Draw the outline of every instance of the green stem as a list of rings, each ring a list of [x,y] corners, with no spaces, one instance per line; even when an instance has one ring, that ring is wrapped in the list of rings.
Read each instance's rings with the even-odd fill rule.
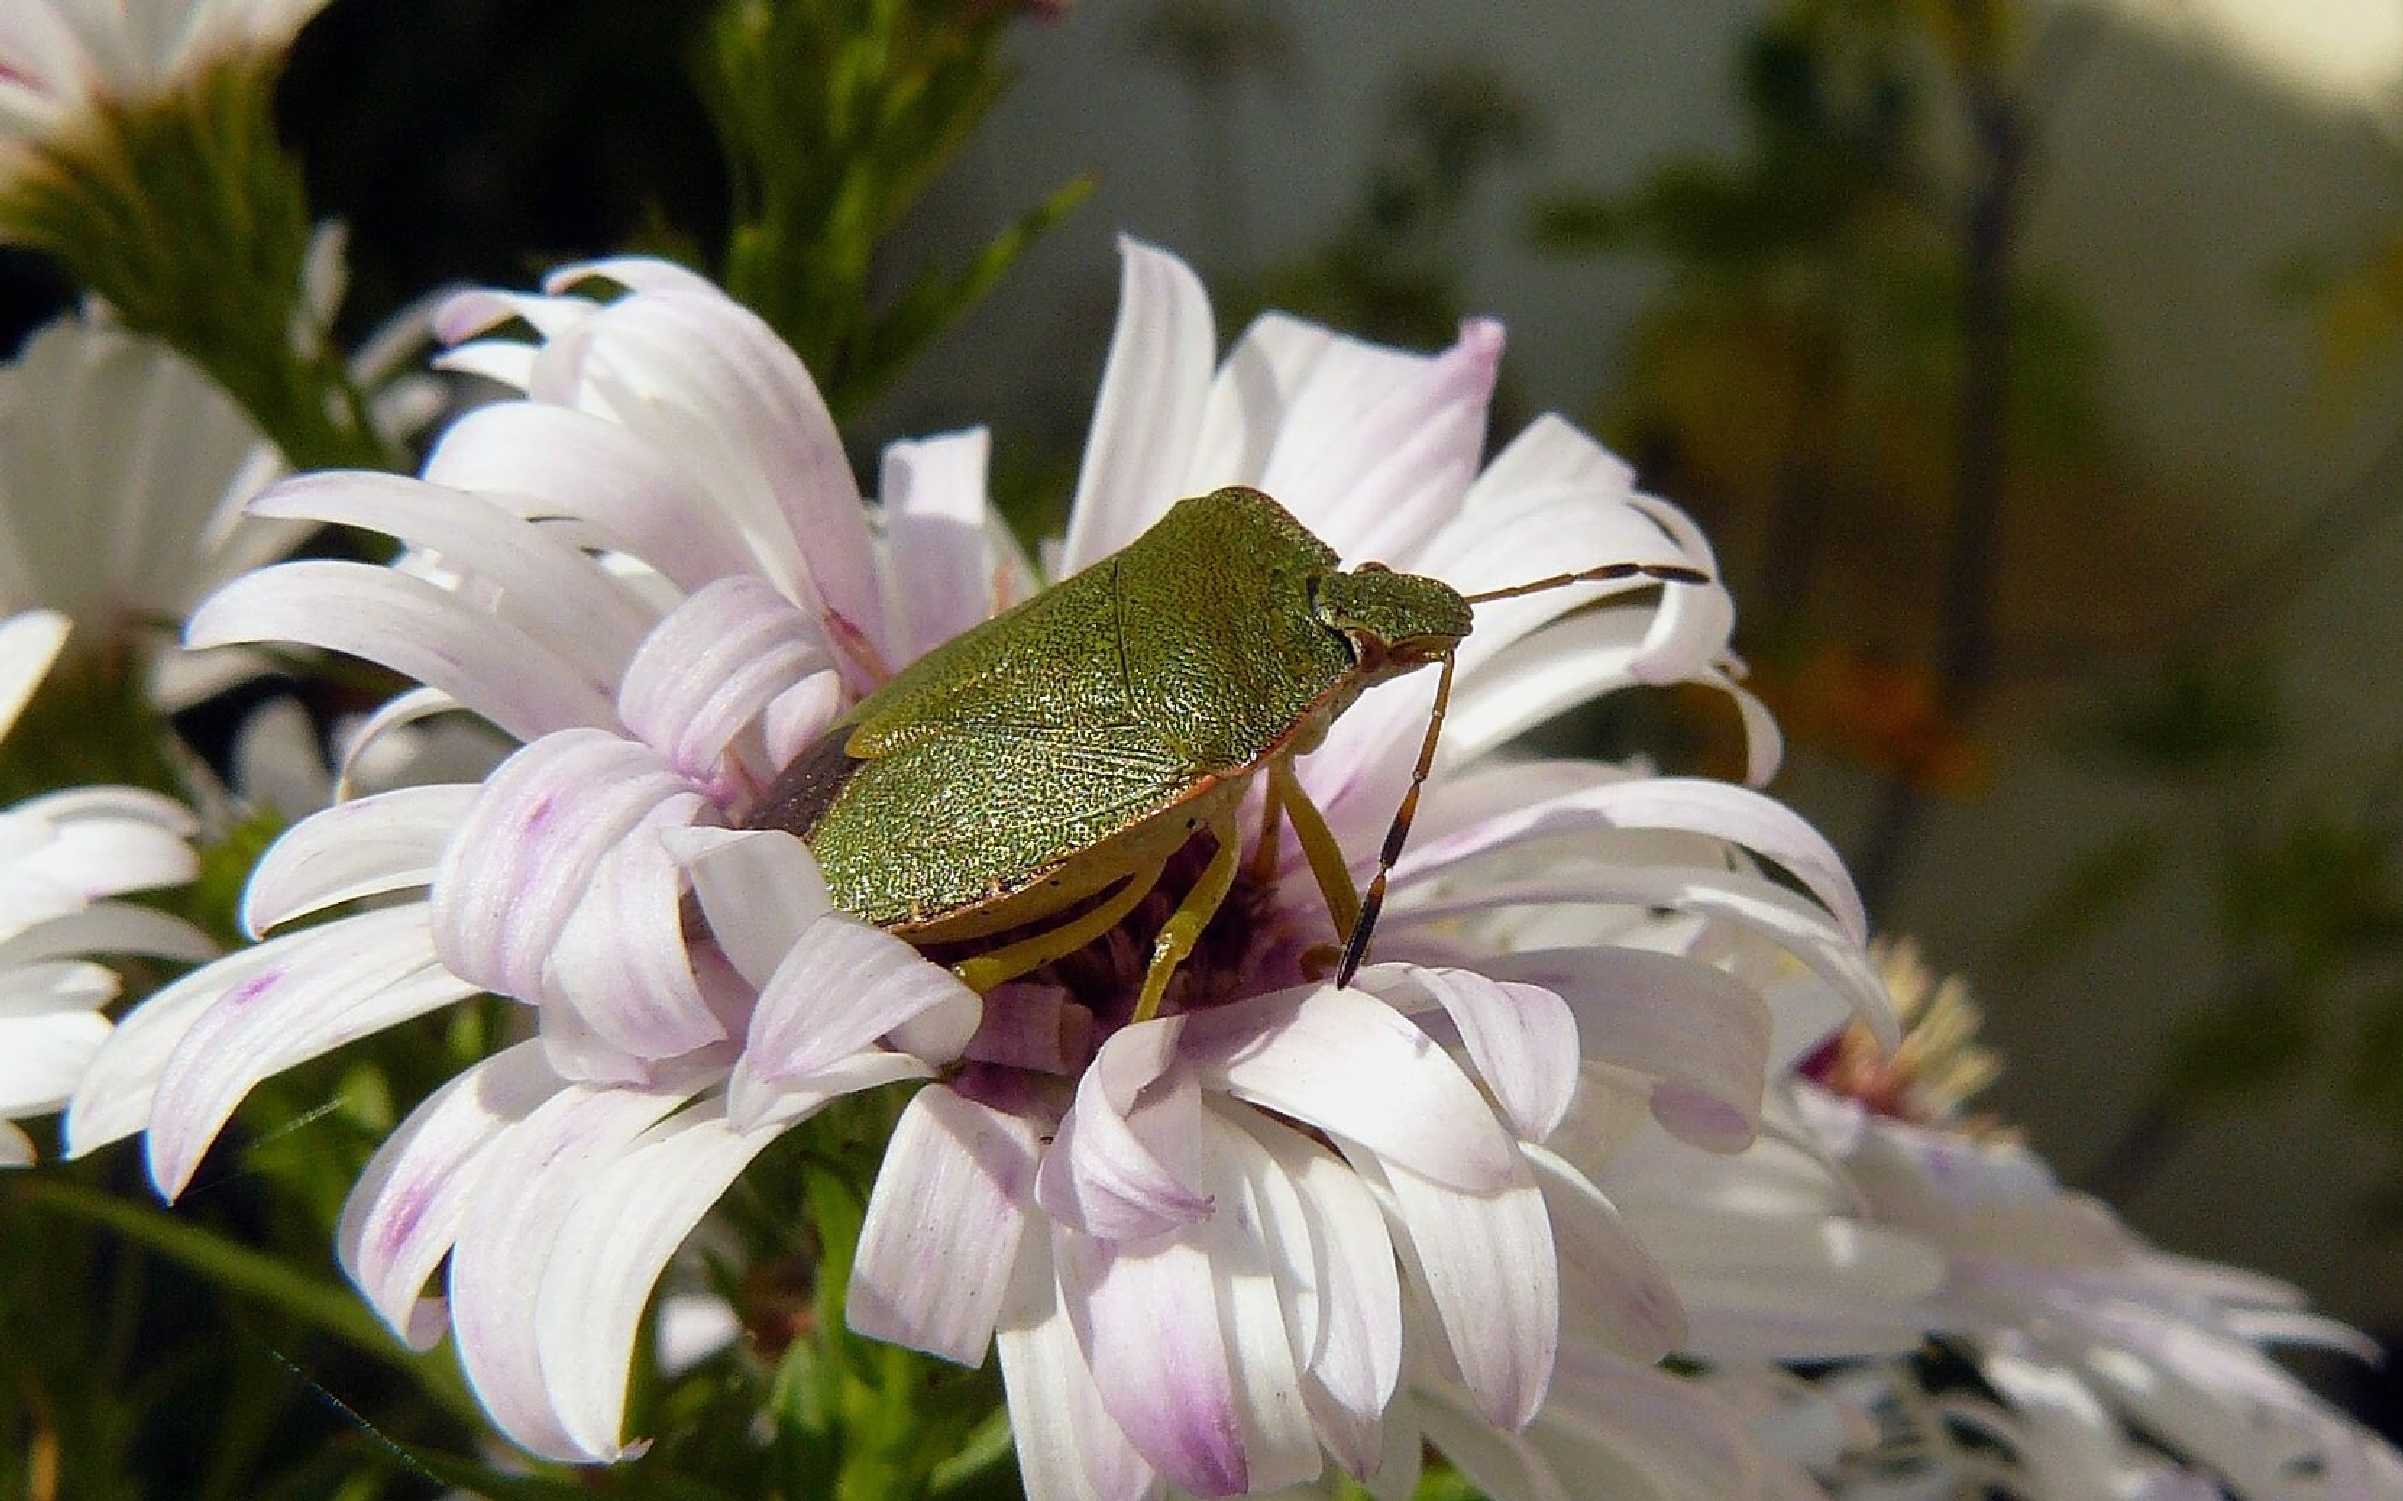
[[[406,1373],[445,1412],[481,1430],[487,1423],[461,1378],[445,1364],[402,1346],[352,1290],[297,1274],[282,1263],[199,1226],[92,1189],[53,1179],[24,1176],[11,1186],[18,1201],[111,1229],[189,1268],[232,1292],[255,1298],[311,1328]]]

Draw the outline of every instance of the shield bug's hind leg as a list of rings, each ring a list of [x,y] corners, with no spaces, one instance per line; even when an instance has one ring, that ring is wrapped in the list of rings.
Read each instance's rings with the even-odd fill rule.
[[[1156,1017],[1171,979],[1225,899],[1233,884],[1240,857],[1240,838],[1232,809],[1213,818],[1210,828],[1218,846],[1200,877],[1167,921],[1157,937],[1132,1020],[1138,1023]]]
[[[982,995],[1001,984],[1075,952],[1111,929],[1150,893],[1162,875],[1163,865],[1155,864],[1130,874],[1113,895],[1078,917],[998,949],[953,964],[953,973],[970,989]]]
[[[1289,817],[1329,911],[1335,932],[1348,934],[1357,923],[1361,900],[1338,841],[1294,773],[1290,758],[1280,758],[1269,767],[1270,797]]]

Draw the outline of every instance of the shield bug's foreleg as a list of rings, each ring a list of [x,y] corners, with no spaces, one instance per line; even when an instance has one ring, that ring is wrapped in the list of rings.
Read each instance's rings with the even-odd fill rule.
[[[1232,888],[1240,858],[1240,837],[1231,808],[1215,817],[1209,826],[1218,845],[1206,868],[1158,934],[1132,1021],[1141,1022],[1157,1016],[1169,983]]]
[[[1151,892],[1163,873],[1163,865],[1157,864],[1130,874],[1113,895],[1081,916],[998,949],[953,964],[953,973],[970,989],[982,995],[1001,984],[1075,952],[1111,929]]]
[[[1327,905],[1336,933],[1348,933],[1357,922],[1361,901],[1339,843],[1294,773],[1290,758],[1281,758],[1269,766],[1270,796],[1285,809]]]
[[[1389,874],[1403,850],[1424,783],[1429,776],[1449,701],[1456,661],[1454,655],[1444,655],[1432,710],[1411,780],[1386,835],[1377,870],[1360,905],[1358,916],[1348,933],[1336,979],[1337,988],[1348,987],[1362,962],[1386,891]]]

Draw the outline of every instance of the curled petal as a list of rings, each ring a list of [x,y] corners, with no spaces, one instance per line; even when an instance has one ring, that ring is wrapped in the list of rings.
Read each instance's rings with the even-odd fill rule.
[[[542,999],[569,1005],[605,1042],[637,1058],[668,1059],[722,1040],[730,1034],[726,1023],[705,1000],[687,952],[682,913],[683,873],[656,836],[659,825],[679,826],[689,809],[680,797],[665,803],[596,864],[588,889],[567,921],[543,971]]]
[[[542,968],[606,853],[664,804],[697,805],[700,800],[647,747],[589,728],[549,735],[517,751],[486,780],[474,808],[451,837],[433,886],[434,932],[443,959],[453,972],[503,994],[530,1000],[541,995]]]
[[[1212,1259],[1200,1246],[1173,1235],[1137,1246],[1116,1247],[1060,1227],[1053,1236],[1061,1297],[1105,1408],[1136,1448],[1173,1483],[1203,1498],[1233,1495],[1248,1490],[1249,1474],[1242,1420],[1220,1316]]]
[[[1558,1254],[1564,1316],[1576,1336],[1649,1365],[1683,1346],[1686,1338],[1686,1315],[1668,1276],[1629,1229],[1613,1204],[1582,1174],[1551,1152],[1532,1146],[1524,1149],[1545,1202]]]
[[[976,999],[949,970],[930,962],[902,940],[841,913],[829,912],[809,924],[762,988],[740,1061],[729,1087],[737,1120],[747,1122],[752,1112],[747,1097],[808,1078],[934,1007]]]
[[[618,707],[627,728],[657,750],[675,770],[697,783],[712,783],[724,749],[780,694],[830,664],[818,628],[760,577],[742,574],[717,581],[696,592],[659,624],[634,655],[619,689]]]
[[[1440,1006],[1515,1131],[1525,1140],[1546,1140],[1566,1115],[1575,1096],[1578,1081],[1579,1021],[1559,996],[1537,984],[1506,982],[1457,967],[1381,966],[1383,983],[1402,982]],[[1364,972],[1361,978],[1375,990],[1381,978]]]
[[[1156,1474],[1106,1409],[1062,1307],[1048,1238],[1040,1234],[1024,1237],[1015,1263],[1008,1269],[1006,1291],[995,1335],[1026,1495],[1043,1501],[1145,1501],[1156,1494]]]
[[[1191,1140],[1198,1127],[1199,1093],[1187,1080],[1167,1089],[1150,1089],[1172,1066],[1184,1019],[1174,1018],[1124,1028],[1102,1047],[1082,1079],[1037,1177],[1036,1199],[1057,1223],[1088,1235],[1116,1241],[1151,1237],[1203,1219],[1213,1212],[1213,1198],[1180,1173],[1162,1148]]]

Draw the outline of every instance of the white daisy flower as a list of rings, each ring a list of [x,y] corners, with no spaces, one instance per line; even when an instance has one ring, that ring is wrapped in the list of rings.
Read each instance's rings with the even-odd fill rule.
[[[809,376],[761,322],[685,271],[615,260],[560,272],[544,295],[468,294],[445,310],[449,360],[527,393],[455,422],[417,480],[320,474],[279,485],[254,510],[380,529],[437,560],[437,573],[296,562],[240,579],[194,615],[193,645],[290,639],[376,659],[421,681],[380,722],[466,707],[526,744],[484,782],[383,792],[316,814],[266,856],[247,895],[254,932],[366,897],[372,909],[268,941],[173,986],[128,1021],[70,1112],[78,1152],[147,1126],[153,1175],[173,1193],[257,1079],[373,1030],[486,989],[535,1007],[540,1036],[474,1067],[411,1115],[367,1171],[344,1221],[344,1262],[397,1330],[429,1342],[448,1319],[479,1395],[518,1443],[563,1460],[621,1457],[625,1374],[640,1315],[667,1258],[740,1171],[784,1128],[846,1091],[918,1077],[863,1229],[849,1309],[860,1330],[975,1363],[998,1337],[1034,1495],[1258,1492],[1344,1467],[1389,1485],[1446,1424],[1515,1435],[1557,1390],[1562,1424],[1659,1390],[1643,1368],[1683,1339],[1675,1295],[1586,1175],[1547,1147],[1571,1121],[1632,1109],[1681,1139],[1731,1151],[1754,1138],[1771,1035],[1763,997],[1707,958],[1616,948],[1601,925],[1522,953],[1482,936],[1496,911],[1540,902],[1690,911],[1697,945],[1771,944],[1888,1026],[1855,895],[1823,840],[1747,789],[1570,764],[1487,766],[1485,753],[1550,712],[1625,683],[1716,683],[1766,732],[1725,653],[1732,611],[1717,585],[1617,579],[1492,603],[1459,650],[1450,732],[1388,899],[1380,953],[1353,990],[1314,982],[1314,951],[1339,937],[1292,829],[1242,861],[1229,898],[1155,1016],[1138,1015],[1139,965],[1168,901],[1136,892],[1115,931],[980,1000],[946,969],[836,908],[828,876],[789,833],[746,828],[796,755],[897,668],[1031,592],[1036,581],[986,507],[981,431],[898,445],[887,454],[875,529]],[[1143,534],[1177,497],[1244,483],[1270,492],[1348,563],[1387,561],[1473,592],[1611,562],[1707,576],[1712,559],[1690,523],[1568,423],[1546,417],[1479,469],[1500,329],[1480,322],[1435,357],[1380,348],[1270,314],[1219,360],[1207,299],[1180,261],[1130,243],[1123,305],[1058,573],[1075,573]],[[1294,771],[1361,876],[1410,780],[1432,683],[1363,698]],[[1596,1441],[1638,1457],[1657,1436],[1615,1419]],[[565,291],[599,275],[630,289],[607,305]],[[1809,897],[1754,872],[1747,848],[1789,871]],[[1163,891],[1198,880],[1199,849],[1168,872]],[[422,1291],[447,1254],[448,1308]],[[471,337],[519,319],[537,341]]]
[[[12,0],[0,10],[0,188],[16,175],[35,168],[50,147],[88,133],[101,113],[168,98],[218,65],[278,56],[327,0]]]
[[[1817,1077],[1788,1084],[1791,1139],[1839,1171],[1865,1223],[1918,1242],[1942,1258],[1943,1280],[1913,1317],[1963,1351],[1987,1390],[1926,1392],[1911,1366],[1896,1364],[1863,1377],[1901,1407],[1920,1473],[1944,1485],[1990,1485],[2011,1496],[2145,1498],[2150,1501],[2230,1495],[2249,1501],[2321,1501],[2403,1495],[2403,1455],[2317,1397],[2262,1352],[2279,1344],[2320,1345],[2376,1361],[2377,1347],[2353,1330],[2304,1311],[2298,1289],[2249,1272],[2166,1254],[2143,1242],[2101,1201],[2062,1188],[2041,1158],[2012,1135],[1968,1114],[1969,1097],[1995,1074],[1994,1060],[1974,1044],[1978,1014],[1958,982],[1936,983],[1906,944],[1883,956],[1894,993],[1914,1027],[1881,1066],[1868,1066],[1862,1040],[1847,1035],[1809,1067]]]
[[[112,1028],[103,1010],[121,991],[120,976],[87,956],[101,954],[146,956],[186,963],[208,958],[215,948],[196,928],[166,913],[108,898],[190,881],[198,868],[186,839],[195,831],[188,812],[164,797],[134,788],[84,787],[30,798],[0,812],[0,1166],[26,1165],[36,1157],[32,1141],[16,1122],[61,1109]],[[69,621],[56,612],[25,612],[0,622],[0,735],[13,724],[67,637]]]

